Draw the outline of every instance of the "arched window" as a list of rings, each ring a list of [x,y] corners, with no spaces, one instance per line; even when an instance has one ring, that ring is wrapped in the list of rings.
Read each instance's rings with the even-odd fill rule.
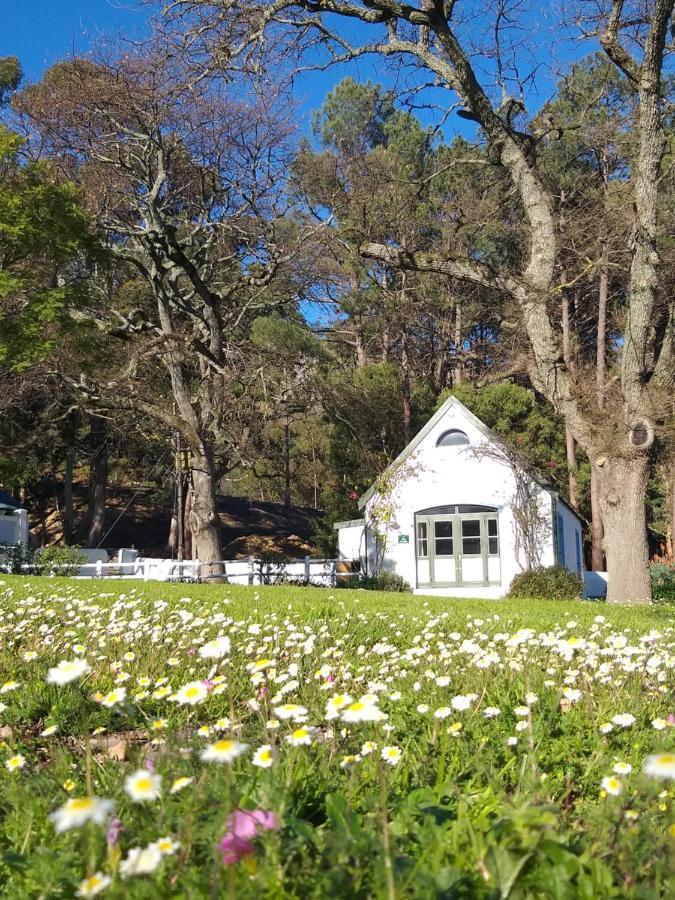
[[[461,446],[468,445],[470,442],[468,436],[463,431],[456,429],[452,429],[441,434],[436,443],[436,446]]]

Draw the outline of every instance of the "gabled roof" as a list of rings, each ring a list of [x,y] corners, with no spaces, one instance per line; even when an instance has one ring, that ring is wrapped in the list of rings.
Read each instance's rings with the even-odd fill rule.
[[[14,499],[10,494],[4,491],[0,490],[0,508],[18,509],[22,508],[21,504]]]
[[[504,444],[496,433],[470,411],[460,400],[453,396],[449,396],[436,412],[388,467],[386,471],[394,470],[414,453],[416,449],[437,424],[443,419],[450,410],[455,409],[490,442],[499,445]],[[579,520],[583,521],[578,512],[560,497],[557,489],[534,474],[533,479],[559,502],[563,503]],[[359,499],[358,503],[359,509],[363,509],[376,491],[376,486],[374,483]]]

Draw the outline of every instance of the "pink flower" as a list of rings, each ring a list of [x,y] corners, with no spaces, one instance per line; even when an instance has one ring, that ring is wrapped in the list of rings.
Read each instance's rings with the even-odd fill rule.
[[[278,827],[278,821],[274,812],[259,809],[254,811],[236,810],[228,817],[226,824],[228,829],[219,846],[223,854],[223,863],[229,865],[237,863],[240,859],[254,851],[253,841],[260,831],[273,830]]]
[[[671,726],[675,725],[675,716],[673,713],[669,713],[666,718],[667,723]]]

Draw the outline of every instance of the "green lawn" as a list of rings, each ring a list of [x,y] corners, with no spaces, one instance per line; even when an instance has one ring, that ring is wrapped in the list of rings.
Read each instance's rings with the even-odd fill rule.
[[[15,898],[92,896],[144,898],[327,898],[665,897],[675,895],[673,785],[675,754],[675,615],[670,607],[616,608],[601,603],[463,600],[350,590],[1,577],[0,591],[0,896]]]

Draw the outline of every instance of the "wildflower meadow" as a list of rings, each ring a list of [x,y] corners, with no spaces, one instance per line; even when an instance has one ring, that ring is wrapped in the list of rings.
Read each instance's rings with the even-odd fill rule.
[[[675,775],[675,615],[666,607],[627,609],[582,602],[466,601],[337,590],[153,584],[6,577],[0,585],[0,896],[15,898],[283,898],[650,898],[675,896],[673,791]]]

